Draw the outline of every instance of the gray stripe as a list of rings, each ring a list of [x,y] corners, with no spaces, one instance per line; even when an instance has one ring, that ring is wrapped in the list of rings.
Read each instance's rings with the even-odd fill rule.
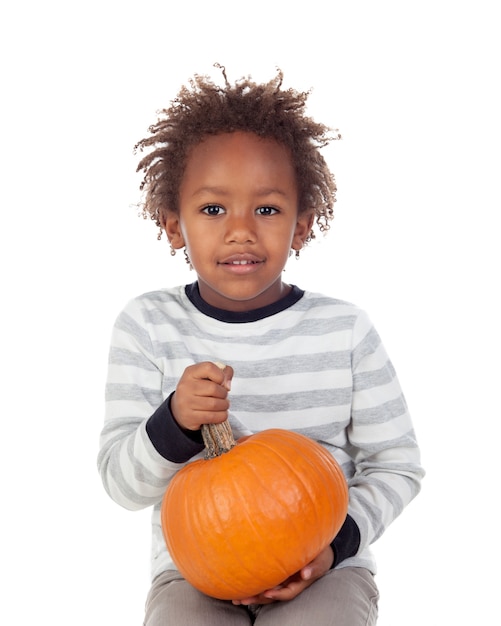
[[[307,297],[301,298],[298,302],[294,304],[293,310],[304,311],[309,311],[314,308],[324,307],[332,307],[332,305],[339,305],[353,307],[353,305],[343,300],[334,298],[318,293],[308,292]]]
[[[184,359],[193,359],[193,355],[187,348],[186,344],[181,341],[154,341],[152,345],[153,353],[157,358],[165,357],[167,360]],[[204,358],[203,360],[208,360]]]
[[[139,495],[137,492],[130,487],[127,480],[124,476],[119,461],[120,457],[117,450],[116,453],[110,455],[109,464],[110,469],[108,472],[113,478],[115,484],[122,494],[130,501],[138,505],[147,506],[151,505],[157,498],[154,499]]]
[[[267,377],[285,374],[302,374],[306,375],[312,372],[318,372],[343,369],[349,369],[351,361],[351,354],[347,351],[316,353],[305,355],[293,355],[286,357],[273,358],[260,360],[259,362],[239,361],[231,363],[238,375],[246,378]]]
[[[159,501],[159,497],[150,497],[142,496],[135,491],[129,483],[130,479],[126,479],[122,471],[120,464],[120,450],[123,439],[122,437],[118,440],[107,442],[105,449],[100,452],[100,461],[104,455],[108,458],[108,464],[104,463],[100,466],[100,470],[104,485],[107,491],[110,492],[110,486],[107,477],[112,475],[114,484],[125,497],[131,502],[137,505],[144,506],[149,506],[154,503]],[[134,457],[134,436],[130,436],[127,442],[127,456],[134,461],[134,478],[155,488],[163,489],[166,481],[161,481],[140,464],[138,460]],[[114,451],[109,449],[115,446]]]
[[[294,431],[305,436],[318,441],[326,441],[334,438],[347,427],[348,421],[345,420],[337,422],[333,422],[325,424],[302,428],[294,428]]]
[[[150,337],[146,329],[141,326],[131,317],[126,312],[122,312],[117,319],[115,326],[117,329],[121,330],[134,337],[142,348],[147,352],[151,352],[152,348]]]
[[[394,379],[393,368],[388,367],[387,363],[381,369],[358,373],[353,375],[353,391],[360,391],[388,384]]]
[[[374,353],[381,343],[381,340],[376,330],[372,327],[371,329],[354,349],[353,351],[352,360],[353,368],[355,371],[360,362],[364,357]]]
[[[159,478],[152,473],[136,459],[134,452],[135,441],[133,437],[130,437],[127,443],[127,453],[131,462],[134,466],[134,478],[138,481],[149,485],[154,488],[162,489],[165,488],[165,480]]]
[[[396,448],[416,448],[417,444],[412,432],[410,430],[409,433],[392,439],[379,441],[372,443],[356,441],[356,446],[364,451],[367,455],[374,454],[387,449]],[[374,467],[373,462],[370,467]]]
[[[350,477],[354,476],[355,472],[355,464],[351,461],[346,461],[348,462],[344,462],[340,465],[343,472],[346,477]]]
[[[384,524],[383,526],[381,511],[372,503],[367,501],[363,496],[361,492],[352,489],[350,492],[350,497],[352,501],[356,501],[363,510],[374,534],[371,541],[373,541],[382,535],[385,529]],[[360,485],[366,482],[364,479],[357,478],[349,481],[349,487]]]
[[[161,403],[163,399],[160,391],[146,388],[132,384],[107,383],[105,390],[105,397],[107,402],[112,401],[136,401],[140,402],[145,400],[153,407],[158,407]]]
[[[109,363],[117,365],[128,365],[144,369],[150,371],[159,371],[149,359],[145,359],[141,354],[125,349],[111,347],[109,357]]]
[[[113,432],[117,432],[119,438],[123,438],[123,433],[132,433],[138,428],[142,421],[142,419],[135,417],[122,417],[120,418],[108,419],[105,423],[101,432],[101,435],[104,437]]]
[[[394,511],[393,517],[397,517],[403,510],[404,506],[402,499],[398,493],[385,482],[377,478],[370,476],[367,482],[375,486],[378,491],[381,492],[391,505]]]
[[[264,358],[257,361],[232,359],[231,365],[235,372],[235,377],[248,379],[265,378],[289,374],[302,374],[306,376],[310,373],[345,369],[350,371],[351,356],[349,351],[333,351],[322,353],[316,353],[305,355],[293,355],[274,358]],[[197,361],[214,360],[214,355],[204,354],[189,355]]]
[[[321,319],[301,320],[292,327],[283,329],[275,328],[261,335],[243,335],[244,327],[240,336],[223,336],[219,333],[209,333],[205,330],[200,329],[191,319],[181,319],[173,317],[164,311],[154,310],[144,310],[145,321],[153,325],[173,325],[180,335],[199,338],[206,340],[228,344],[243,345],[267,345],[288,339],[292,337],[299,337],[303,340],[309,336],[322,336],[328,334],[351,329],[356,317],[352,315]]]
[[[232,410],[236,412],[240,411],[264,413],[290,411],[300,411],[314,408],[345,405],[349,405],[351,400],[351,388],[339,388],[335,389],[328,389],[312,390],[304,392],[294,392],[283,394],[268,394],[264,396],[248,395],[232,396]]]
[[[385,423],[391,419],[401,416],[407,412],[407,406],[404,397],[401,395],[395,399],[378,406],[365,409],[353,410],[353,418],[358,424],[365,425]]]

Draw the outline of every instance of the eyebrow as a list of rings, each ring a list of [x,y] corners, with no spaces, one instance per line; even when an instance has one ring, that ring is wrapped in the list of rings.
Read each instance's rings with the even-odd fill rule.
[[[214,186],[205,186],[196,190],[193,194],[193,197],[204,193],[208,193],[222,195],[227,195],[231,192],[222,187]],[[269,187],[262,187],[264,188],[259,188],[255,191],[256,195],[261,196],[267,196],[271,195],[276,194],[283,196],[287,196],[286,192],[279,188]]]

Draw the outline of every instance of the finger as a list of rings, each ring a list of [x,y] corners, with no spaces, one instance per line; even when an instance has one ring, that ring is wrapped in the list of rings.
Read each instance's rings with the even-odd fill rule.
[[[229,392],[231,388],[231,381],[233,377],[234,371],[232,367],[225,364],[219,361],[217,361],[214,363],[223,374],[224,376],[223,382],[221,383]]]
[[[228,393],[231,389],[231,384],[234,373],[234,369],[230,366],[226,366],[224,370],[223,369],[224,379],[223,386],[227,389]]]
[[[228,419],[228,412],[217,412],[211,413],[205,412],[201,412],[198,414],[194,414],[193,417],[194,423],[199,424],[191,430],[198,430],[202,425],[217,424],[221,424]]]
[[[228,395],[227,389],[222,385],[217,383],[210,380],[205,379],[195,381],[193,385],[193,395],[199,398],[212,398],[216,400],[226,399]]]
[[[290,600],[294,598],[298,595],[305,589],[312,584],[312,581],[291,581],[286,585],[279,589],[274,589],[264,592],[264,597],[274,601],[286,601]]]
[[[262,603],[263,600],[266,599],[265,593],[271,592],[277,590],[282,589],[284,585],[278,585],[272,588],[257,595],[251,597],[240,599],[234,603],[247,604],[257,604]]]
[[[192,377],[198,380],[209,380],[219,385],[223,384],[225,380],[225,371],[226,367],[221,364],[217,364],[210,361],[204,361],[188,367],[187,369],[191,370]]]
[[[235,605],[245,605],[247,606],[251,604],[257,604],[258,597],[256,595],[255,597],[245,598],[234,600],[231,602]]]
[[[252,597],[237,600],[233,600],[232,603],[235,605],[246,605],[244,606],[255,605],[269,604],[275,601],[262,595]]]
[[[202,404],[196,407],[192,407],[189,409],[194,416],[201,420],[200,424],[207,423],[218,423],[225,420],[228,415],[228,403],[219,405],[211,403],[206,405]]]
[[[177,422],[184,428],[191,430],[197,430],[201,424],[208,423],[221,423],[227,419],[230,404],[227,396],[227,392],[224,388],[209,381],[200,381],[187,384],[180,384],[171,398],[170,408],[173,415]]]

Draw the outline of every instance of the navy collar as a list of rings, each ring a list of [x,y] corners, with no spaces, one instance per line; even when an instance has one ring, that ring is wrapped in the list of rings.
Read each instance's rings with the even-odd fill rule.
[[[227,311],[210,305],[202,299],[197,281],[184,287],[186,295],[192,304],[202,313],[210,317],[223,322],[232,323],[245,323],[258,321],[286,310],[300,300],[304,296],[304,291],[293,285],[291,291],[285,296],[279,300],[267,306],[248,311],[238,312]]]

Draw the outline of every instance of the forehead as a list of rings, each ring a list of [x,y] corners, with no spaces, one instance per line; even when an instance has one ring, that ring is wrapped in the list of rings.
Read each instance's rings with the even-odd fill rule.
[[[250,132],[235,131],[206,137],[204,140],[192,147],[188,154],[183,178],[182,186],[207,182],[215,184],[223,183],[230,180],[252,180],[265,186],[280,184],[296,188],[296,175],[290,152],[287,147],[272,138],[262,138]]]

